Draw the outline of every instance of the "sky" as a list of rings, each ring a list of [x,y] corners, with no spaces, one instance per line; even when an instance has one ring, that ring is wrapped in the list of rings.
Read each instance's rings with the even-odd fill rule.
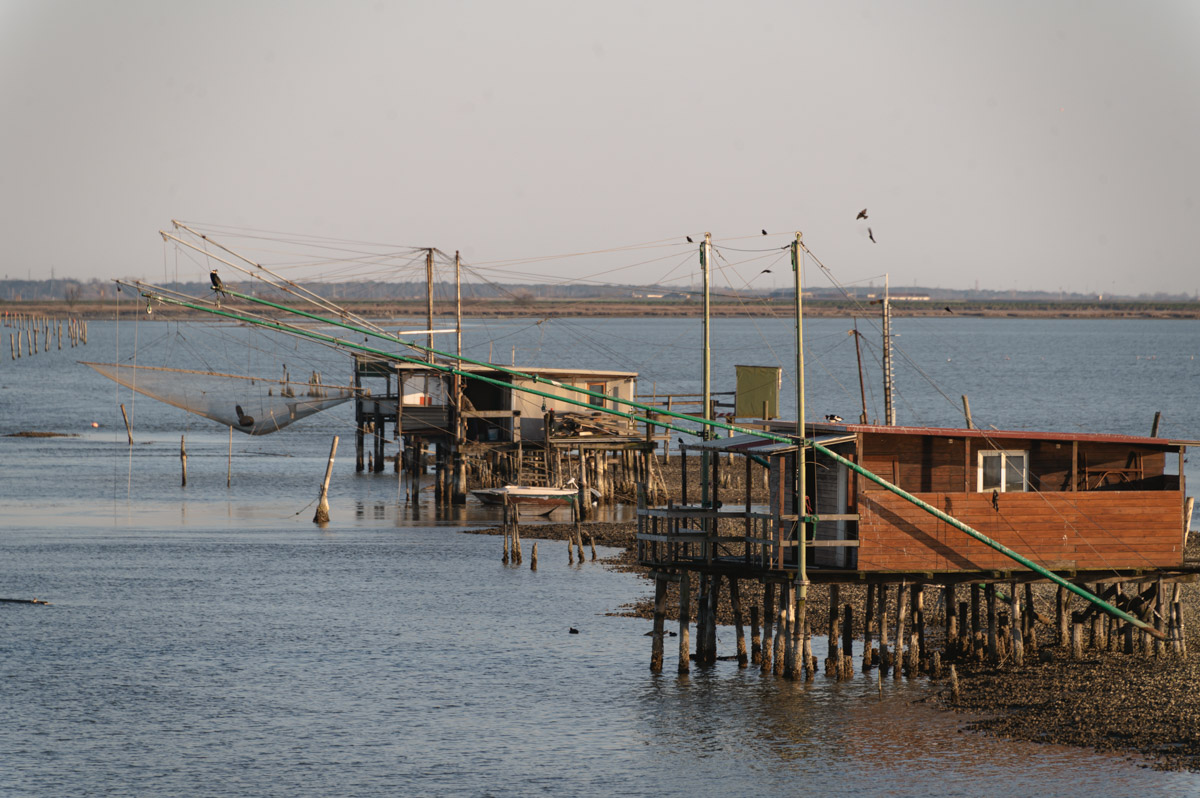
[[[158,233],[172,221],[461,251],[470,264],[494,264],[492,280],[604,280],[636,284],[695,279],[699,263],[685,237],[712,232],[732,282],[752,280],[764,256],[734,251],[785,246],[797,233],[840,283],[855,284],[890,274],[891,285],[1134,294],[1200,291],[1194,241],[1200,204],[1200,3],[1080,1],[742,2],[336,2],[0,0],[0,227],[4,244],[0,273],[11,277],[154,278],[169,256]],[[766,278],[787,285],[785,261]],[[566,253],[602,253],[588,257],[540,259]],[[654,250],[619,250],[651,241]]]

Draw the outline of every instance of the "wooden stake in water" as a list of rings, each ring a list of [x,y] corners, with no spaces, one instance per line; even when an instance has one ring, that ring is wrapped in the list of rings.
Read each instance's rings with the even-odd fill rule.
[[[327,499],[328,489],[331,478],[332,470],[339,441],[339,436],[334,436],[331,447],[326,469],[319,496],[318,508],[314,517],[314,523],[324,524],[329,522],[330,518],[329,513],[329,507]]]
[[[132,433],[128,417],[123,402],[120,407],[127,432],[128,444],[132,446],[133,442]]]
[[[181,487],[187,487],[187,456],[185,444],[185,436],[181,436],[181,442],[180,453],[182,476]]]
[[[231,486],[231,470],[233,427],[229,427],[228,443],[227,466],[227,488]]]

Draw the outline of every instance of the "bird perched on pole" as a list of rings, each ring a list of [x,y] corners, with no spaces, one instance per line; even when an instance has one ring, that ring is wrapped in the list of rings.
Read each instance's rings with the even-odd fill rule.
[[[210,273],[210,278],[212,285],[212,290],[222,293],[224,295],[225,291],[225,287],[218,273],[218,269],[213,268]]]

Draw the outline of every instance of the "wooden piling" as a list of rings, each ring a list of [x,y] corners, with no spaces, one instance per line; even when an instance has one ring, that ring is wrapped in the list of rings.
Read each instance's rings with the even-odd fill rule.
[[[983,648],[980,593],[982,589],[978,583],[972,583],[971,588],[971,658],[978,658]]]
[[[987,614],[987,653],[989,660],[993,665],[999,662],[997,618],[997,606],[995,584],[990,582],[985,585],[985,594]]]
[[[773,638],[774,606],[775,582],[766,582],[763,588],[763,627],[761,653],[760,659],[761,673],[766,674],[772,672]]]
[[[751,664],[756,665],[760,664],[762,653],[759,619],[759,607],[757,603],[753,603],[750,608],[751,636]]]
[[[180,452],[181,468],[181,487],[187,487],[187,456],[185,442],[185,436],[181,436]]]
[[[1012,653],[1014,665],[1019,667],[1023,665],[1024,657],[1024,636],[1023,632],[1021,606],[1017,584],[1014,580],[1010,586],[1010,624],[1012,639]]]
[[[536,541],[533,544],[531,552],[531,571],[536,571],[538,566],[538,545]]]
[[[652,652],[650,670],[655,673],[661,672],[663,663],[664,636],[667,596],[667,579],[665,575],[658,572],[655,576],[655,594],[652,639]]]
[[[748,659],[740,598],[739,580],[730,577],[729,584],[730,601],[735,625],[737,658],[739,668],[745,668],[748,664]]]
[[[893,662],[895,679],[900,679],[903,671],[904,657],[905,624],[908,601],[908,586],[902,582],[897,589],[897,608],[896,629]]]
[[[1025,595],[1025,629],[1024,642],[1026,647],[1032,652],[1031,656],[1037,654],[1037,615],[1031,583],[1027,582],[1024,587]]]
[[[594,536],[589,534],[589,543],[591,555],[591,561],[597,561],[597,555],[596,548],[594,540]]]
[[[1069,644],[1069,636],[1067,610],[1067,597],[1065,588],[1059,585],[1056,595],[1056,622],[1060,648],[1066,648]]]
[[[319,524],[329,523],[328,487],[331,479],[332,471],[339,440],[339,436],[334,436],[332,442],[327,464],[318,499],[318,506],[313,521]]]
[[[853,642],[854,638],[853,629],[853,621],[854,613],[852,604],[844,604],[842,630],[842,657],[853,657]]]
[[[915,673],[920,672],[924,667],[926,660],[924,603],[924,584],[918,584],[913,587],[912,606],[914,629],[910,655],[912,662],[911,670]]]
[[[131,427],[125,407],[121,402],[120,407],[127,433],[128,445],[133,446],[133,441]]]
[[[870,582],[867,586],[864,608],[864,625],[862,671],[866,672],[872,665],[873,628],[875,623],[875,591],[876,585]]]
[[[949,667],[949,676],[951,695],[951,702],[955,704],[959,703],[960,695],[959,684],[955,665],[951,664]]]
[[[690,641],[689,636],[690,614],[690,571],[684,569],[681,574],[679,593],[680,608],[679,613],[679,651],[678,674],[688,674],[690,670]]]
[[[879,584],[877,591],[877,597],[878,607],[877,614],[879,626],[879,650],[878,663],[881,673],[886,673],[891,663],[889,652],[889,636],[888,631],[889,625],[887,609],[887,595],[888,589],[886,584]]]
[[[788,635],[789,631],[788,625],[789,583],[784,582],[779,584],[779,595],[776,610],[776,625],[774,645],[774,674],[782,677],[787,666]]]
[[[1071,654],[1073,659],[1080,660],[1083,658],[1083,627],[1077,616],[1073,614],[1070,625]]]
[[[836,676],[839,668],[841,655],[838,641],[840,606],[840,591],[838,583],[832,583],[828,586],[829,598],[829,606],[827,618],[827,630],[828,650],[825,668],[827,676]]]

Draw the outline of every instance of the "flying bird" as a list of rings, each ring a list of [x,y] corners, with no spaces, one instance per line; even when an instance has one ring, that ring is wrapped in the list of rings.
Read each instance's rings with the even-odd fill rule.
[[[223,282],[218,273],[217,269],[212,269],[210,273],[210,278],[213,290],[223,293],[225,289]]]
[[[832,423],[839,423],[843,421],[843,419],[841,416],[834,414],[828,414],[823,417],[829,422]]]
[[[764,229],[762,229],[761,232],[763,236],[764,236],[768,235],[767,231]]]
[[[693,239],[689,236],[685,236],[688,243],[694,243]]]
[[[875,239],[874,239],[872,230],[868,226],[868,236],[872,243],[876,243]]]
[[[761,274],[768,273],[772,273],[772,270],[770,269],[764,269],[759,273]]]
[[[953,314],[953,310],[948,306],[947,306],[944,308],[946,312]]]
[[[864,208],[857,214],[856,219],[864,219],[864,220],[868,218],[867,210],[868,209]]]

